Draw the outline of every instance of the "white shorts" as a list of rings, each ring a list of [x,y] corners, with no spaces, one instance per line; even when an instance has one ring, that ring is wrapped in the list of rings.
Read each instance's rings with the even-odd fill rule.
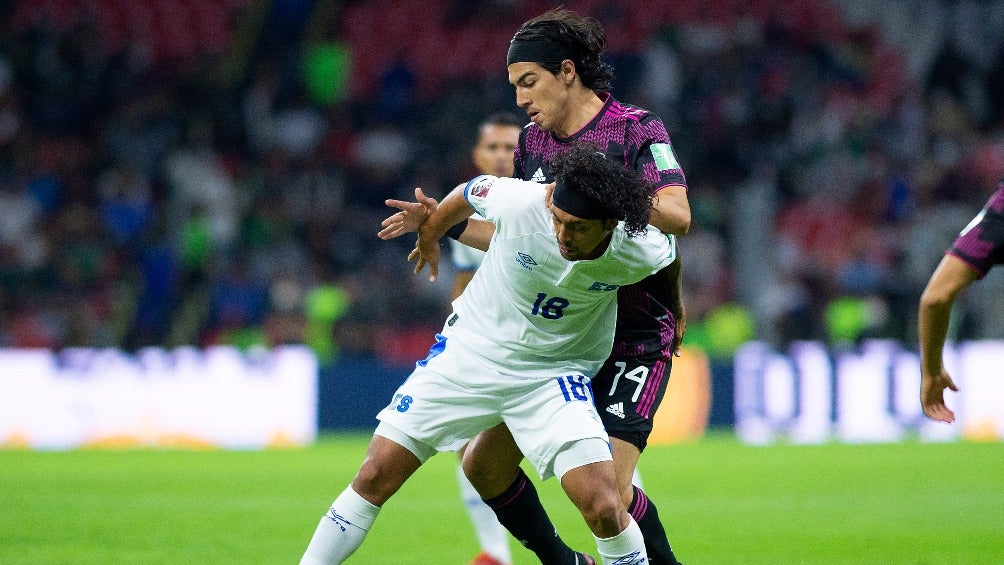
[[[418,363],[411,375],[397,390],[390,405],[377,414],[379,420],[421,443],[439,451],[456,451],[481,431],[505,422],[520,449],[544,480],[554,475],[554,456],[578,440],[596,438],[608,443],[608,438],[595,408],[588,378],[580,373],[565,374],[556,366],[554,378],[532,379],[500,373],[490,368],[475,354],[459,343],[448,342],[444,336],[438,336],[428,358]]]

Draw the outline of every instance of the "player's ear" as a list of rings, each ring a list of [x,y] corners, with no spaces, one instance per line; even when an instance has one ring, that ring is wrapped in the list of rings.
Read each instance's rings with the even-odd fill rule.
[[[607,219],[603,220],[604,224],[604,229],[608,231],[612,231],[618,225],[618,220],[614,219]]]
[[[544,202],[546,207],[550,208],[552,203],[553,197],[553,192],[556,185],[554,181],[544,186],[545,192],[544,198]]]
[[[566,83],[567,84],[571,84],[574,80],[577,74],[574,62],[568,58],[561,62],[560,71],[561,76]]]

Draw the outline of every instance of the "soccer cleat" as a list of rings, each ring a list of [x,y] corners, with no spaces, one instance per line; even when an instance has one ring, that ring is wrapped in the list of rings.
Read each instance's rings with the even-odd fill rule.
[[[584,553],[576,552],[576,565],[597,565],[596,561],[593,557],[589,555]]]
[[[471,561],[470,565],[506,565],[505,563],[496,559],[487,553],[483,552],[478,555]]]

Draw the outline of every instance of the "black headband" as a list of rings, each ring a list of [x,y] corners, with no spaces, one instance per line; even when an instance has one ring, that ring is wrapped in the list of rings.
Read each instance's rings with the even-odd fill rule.
[[[525,40],[515,38],[511,41],[507,56],[507,65],[519,62],[542,63],[560,63],[566,59],[573,59],[568,48],[561,44],[547,39]]]
[[[552,204],[563,211],[579,218],[587,220],[599,220],[616,219],[617,215],[608,206],[596,199],[566,184],[562,176],[558,176],[555,180],[555,187],[552,194]]]

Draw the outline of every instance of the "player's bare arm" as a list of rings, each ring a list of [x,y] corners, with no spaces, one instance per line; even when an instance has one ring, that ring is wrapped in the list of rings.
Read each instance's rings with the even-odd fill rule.
[[[921,401],[924,413],[932,419],[949,423],[955,420],[955,415],[944,403],[944,392],[946,388],[955,391],[959,390],[944,367],[942,354],[948,329],[951,309],[957,295],[977,279],[978,274],[960,259],[947,253],[934,272],[921,297],[919,313],[919,331],[921,359]]]
[[[385,204],[390,207],[397,208],[399,211],[384,219],[381,223],[382,228],[377,235],[384,240],[392,239],[408,233],[417,232],[419,228],[436,209],[439,204],[434,198],[426,196],[420,187],[415,189],[416,201],[411,202],[393,199],[385,199]],[[458,239],[461,243],[486,252],[496,229],[492,223],[484,220],[470,219],[468,226]],[[418,257],[417,250],[409,256],[409,261],[415,261]],[[466,186],[461,183],[460,187]]]
[[[438,265],[440,253],[439,241],[447,232],[449,228],[467,219],[474,213],[474,209],[467,201],[464,195],[466,184],[460,184],[453,190],[440,202],[438,206],[418,228],[419,237],[416,246],[419,256],[415,270],[418,274],[427,263],[430,271],[429,278],[430,282],[434,282],[438,277]]]
[[[689,230],[691,219],[691,212],[686,187],[682,185],[668,185],[659,189],[653,202],[653,208],[649,223],[665,233],[677,235],[685,235]]]

